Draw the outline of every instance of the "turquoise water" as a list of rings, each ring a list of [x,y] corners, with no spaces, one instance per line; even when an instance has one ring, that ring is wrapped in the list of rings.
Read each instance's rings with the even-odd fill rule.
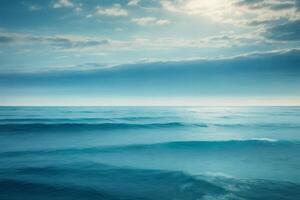
[[[156,199],[300,199],[300,107],[0,107],[0,199]]]

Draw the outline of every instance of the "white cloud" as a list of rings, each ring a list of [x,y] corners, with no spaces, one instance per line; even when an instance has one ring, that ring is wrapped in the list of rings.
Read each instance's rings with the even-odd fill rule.
[[[58,0],[53,4],[53,8],[57,9],[62,8],[73,8],[75,12],[76,11],[78,12],[81,11],[82,11],[82,4],[80,3],[76,4],[74,3],[70,0]]]
[[[249,44],[253,46],[257,45],[266,44],[270,45],[271,44],[280,44],[273,41],[269,41],[260,35],[260,31],[253,32],[242,34],[230,32],[224,32],[220,34],[190,39],[190,38],[162,37],[152,38],[141,37],[137,37],[130,41],[128,41],[126,45],[133,50],[141,49],[154,50],[165,50],[185,48],[197,49],[210,48],[217,48],[215,49],[225,48],[240,47],[249,45]]]
[[[231,23],[241,25],[247,25],[251,24],[255,20],[259,25],[259,22],[265,22],[277,20],[282,19],[293,20],[300,19],[300,14],[297,10],[296,6],[295,1],[289,0],[280,1],[276,0],[259,0],[257,1],[243,0],[184,0],[186,1],[179,0],[162,0],[160,1],[162,8],[168,11],[182,14],[187,15],[195,15],[208,18],[208,19],[219,22]]]
[[[67,7],[71,7],[75,6],[73,2],[70,0],[58,0],[53,4],[53,8],[60,8]]]
[[[145,17],[141,18],[134,18],[131,20],[132,22],[137,24],[138,25],[142,26],[153,25],[165,25],[170,24],[170,21],[166,19],[158,19],[154,17]]]
[[[129,0],[128,5],[131,6],[137,6],[139,4],[140,0]]]
[[[98,52],[99,50],[104,51],[129,51],[152,50],[166,50],[182,48],[229,48],[233,46],[247,46],[248,44],[255,45],[265,44],[268,42],[275,45],[274,41],[268,41],[261,37],[259,32],[253,32],[245,34],[238,34],[227,32],[217,35],[205,37],[189,39],[185,38],[167,37],[148,38],[138,37],[126,40],[117,40],[106,37],[88,37],[72,35],[57,35],[49,36],[21,34],[0,32],[0,43],[4,48],[8,45],[21,45],[36,44],[59,51],[75,51]],[[149,24],[149,19],[147,22],[140,22],[144,24]],[[122,29],[118,28],[114,31],[122,31]],[[150,20],[153,23],[160,23],[155,21]]]
[[[187,15],[196,15],[209,18],[210,19],[216,21],[231,21],[232,19],[239,18],[242,14],[239,9],[235,9],[232,5],[231,0],[193,0],[179,1],[162,0],[161,3],[162,7],[166,10],[172,12],[174,12]]]
[[[115,4],[111,7],[106,7],[108,8],[102,7],[97,7],[96,9],[96,13],[94,14],[98,15],[113,16],[128,16],[128,14],[127,10],[123,9],[120,4]]]

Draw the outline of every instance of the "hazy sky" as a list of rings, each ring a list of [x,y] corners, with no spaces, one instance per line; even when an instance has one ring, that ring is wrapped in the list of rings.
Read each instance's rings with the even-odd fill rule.
[[[240,103],[250,99],[254,104],[285,101],[281,104],[300,104],[300,0],[127,0],[0,0],[0,104],[7,105],[83,104],[104,105],[135,104],[157,104],[164,99],[166,105],[172,98],[173,104],[195,104],[199,101],[209,103],[215,100]]]

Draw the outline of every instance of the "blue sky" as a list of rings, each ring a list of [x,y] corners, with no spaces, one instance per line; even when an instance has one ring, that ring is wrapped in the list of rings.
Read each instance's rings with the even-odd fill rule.
[[[44,104],[40,101],[60,104],[67,99],[73,100],[73,104],[87,104],[102,104],[104,98],[107,105],[112,100],[118,104],[122,102],[134,102],[138,99],[173,99],[185,99],[185,101],[199,99],[225,99],[245,101],[245,99],[284,100],[288,102],[299,102],[300,64],[300,0],[294,0],[180,0],[46,0],[42,1],[10,0],[1,0],[0,5],[0,73],[0,105],[19,104]],[[176,104],[182,104],[181,100]]]

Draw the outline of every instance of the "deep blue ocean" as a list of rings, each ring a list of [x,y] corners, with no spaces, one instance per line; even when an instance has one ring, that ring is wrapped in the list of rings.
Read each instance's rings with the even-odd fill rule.
[[[0,107],[0,200],[163,200],[261,200],[300,200],[300,107]]]

